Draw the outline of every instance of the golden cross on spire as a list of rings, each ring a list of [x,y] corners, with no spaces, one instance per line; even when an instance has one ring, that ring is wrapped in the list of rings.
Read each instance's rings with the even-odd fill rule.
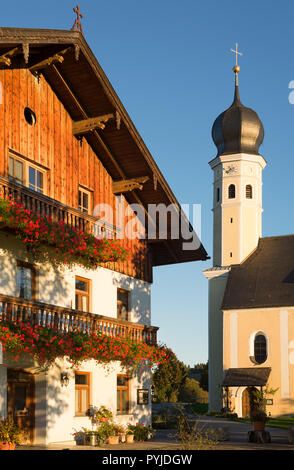
[[[74,24],[72,28],[72,30],[76,30],[81,32],[83,34],[82,24],[81,23],[80,18],[83,18],[83,14],[80,13],[80,7],[78,4],[76,8],[73,8],[73,10],[77,15],[77,17]]]
[[[243,55],[242,53],[238,51],[238,43],[236,43],[236,50],[231,49],[231,51],[235,53],[236,55],[236,62],[235,66],[238,67],[238,55],[242,56]]]

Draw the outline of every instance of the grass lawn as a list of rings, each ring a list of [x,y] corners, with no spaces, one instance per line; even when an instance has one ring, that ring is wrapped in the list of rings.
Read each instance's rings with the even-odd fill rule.
[[[266,423],[266,427],[273,427],[287,429],[290,427],[294,426],[294,417],[277,417],[275,418],[270,418]],[[252,423],[251,422],[249,418],[237,418],[236,421],[248,423]]]

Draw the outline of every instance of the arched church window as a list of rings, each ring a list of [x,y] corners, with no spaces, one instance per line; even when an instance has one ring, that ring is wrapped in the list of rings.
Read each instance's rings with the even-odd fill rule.
[[[265,362],[267,358],[267,343],[266,338],[263,333],[259,333],[255,336],[254,343],[254,357],[255,361],[259,364],[261,364]]]
[[[248,199],[252,199],[253,196],[252,187],[251,185],[246,185],[246,198]]]
[[[228,198],[231,199],[235,198],[235,186],[236,185],[233,184],[229,185],[228,192]]]

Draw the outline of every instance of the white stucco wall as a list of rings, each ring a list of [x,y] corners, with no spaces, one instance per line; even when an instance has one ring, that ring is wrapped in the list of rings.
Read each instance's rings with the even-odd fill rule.
[[[150,284],[104,268],[99,268],[95,270],[88,270],[78,267],[74,269],[65,268],[55,269],[49,264],[35,263],[37,267],[36,297],[39,301],[55,305],[74,308],[75,302],[75,276],[80,276],[91,280],[91,313],[117,318],[117,288],[129,290],[129,307],[130,321],[151,325],[151,288]],[[59,362],[47,371],[36,370],[36,365],[22,356],[18,362],[8,362],[6,367],[0,366],[0,412],[5,415],[7,407],[6,398],[7,394],[7,367],[21,367],[35,373],[35,394],[36,398],[35,419],[35,444],[47,444],[51,442],[64,442],[73,440],[73,433],[84,427],[91,428],[91,420],[87,417],[75,417],[75,391],[74,372],[67,363]],[[112,409],[116,413],[117,373],[125,373],[118,362],[112,363],[109,371],[94,362],[94,360],[83,363],[79,370],[91,372],[91,404],[98,407],[104,405]],[[0,294],[16,296],[16,284],[17,260],[32,262],[27,251],[23,247],[21,243],[13,237],[0,233]],[[151,405],[137,405],[137,389],[142,388],[150,390],[151,382],[150,371],[130,377],[130,414],[117,416],[115,420],[126,424],[140,422],[151,425]],[[62,387],[60,381],[60,372],[68,372],[70,379],[68,387]]]
[[[61,442],[65,442],[74,440],[73,434],[84,427],[88,429],[95,429],[89,417],[75,416],[75,391],[74,370],[67,369],[68,365],[59,361],[56,366],[48,371],[46,375],[47,383],[46,417],[47,429],[46,443]],[[116,415],[117,397],[117,374],[126,372],[121,369],[119,362],[111,363],[109,370],[97,365],[94,360],[85,362],[79,371],[83,371],[90,372],[90,399],[91,405],[98,407],[103,405],[110,409],[113,413],[115,422],[124,424],[140,422],[146,425],[151,424],[151,396],[149,392],[150,401],[149,405],[137,405],[137,388],[143,388],[150,390],[151,383],[150,372],[148,371],[130,377],[130,406],[129,413]],[[62,387],[60,381],[60,371],[66,371],[70,379],[68,387]]]
[[[36,299],[42,302],[65,307],[74,308],[75,302],[75,276],[80,276],[85,278],[91,280],[91,313],[94,313],[114,318],[117,316],[117,288],[121,288],[129,291],[129,297],[130,321],[150,325],[151,323],[151,303],[150,299],[151,291],[151,284],[116,272],[105,268],[99,268],[96,270],[87,270],[76,266],[73,270],[66,267],[55,269],[49,264],[34,263],[37,265]],[[0,294],[16,296],[16,284],[17,260],[21,260],[31,262],[29,255],[24,249],[21,243],[13,237],[0,234],[0,270]]]

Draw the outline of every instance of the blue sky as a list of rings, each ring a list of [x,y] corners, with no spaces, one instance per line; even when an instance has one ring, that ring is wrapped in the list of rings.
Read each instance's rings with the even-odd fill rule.
[[[265,126],[265,139],[260,151],[268,163],[263,173],[263,236],[280,235],[294,232],[292,187],[294,170],[294,106],[289,103],[289,82],[294,79],[294,32],[293,28],[294,4],[291,0],[281,2],[255,1],[208,0],[204,2],[193,0],[114,0],[100,1],[78,0],[84,17],[83,26],[85,37],[180,203],[202,205],[202,241],[208,253],[212,256],[212,173],[207,163],[217,154],[211,138],[211,129],[214,119],[231,104],[233,97],[233,74],[234,56],[230,51],[237,41],[241,52],[239,82],[242,103],[257,111]],[[201,272],[210,266],[210,261],[154,268],[154,284],[152,290],[152,324],[160,326],[159,339],[172,347],[180,359],[190,365],[207,360],[207,282]],[[2,5],[0,26],[64,29],[70,29],[74,22],[73,7],[77,4],[68,0],[44,2],[32,0],[28,2],[10,0]]]

